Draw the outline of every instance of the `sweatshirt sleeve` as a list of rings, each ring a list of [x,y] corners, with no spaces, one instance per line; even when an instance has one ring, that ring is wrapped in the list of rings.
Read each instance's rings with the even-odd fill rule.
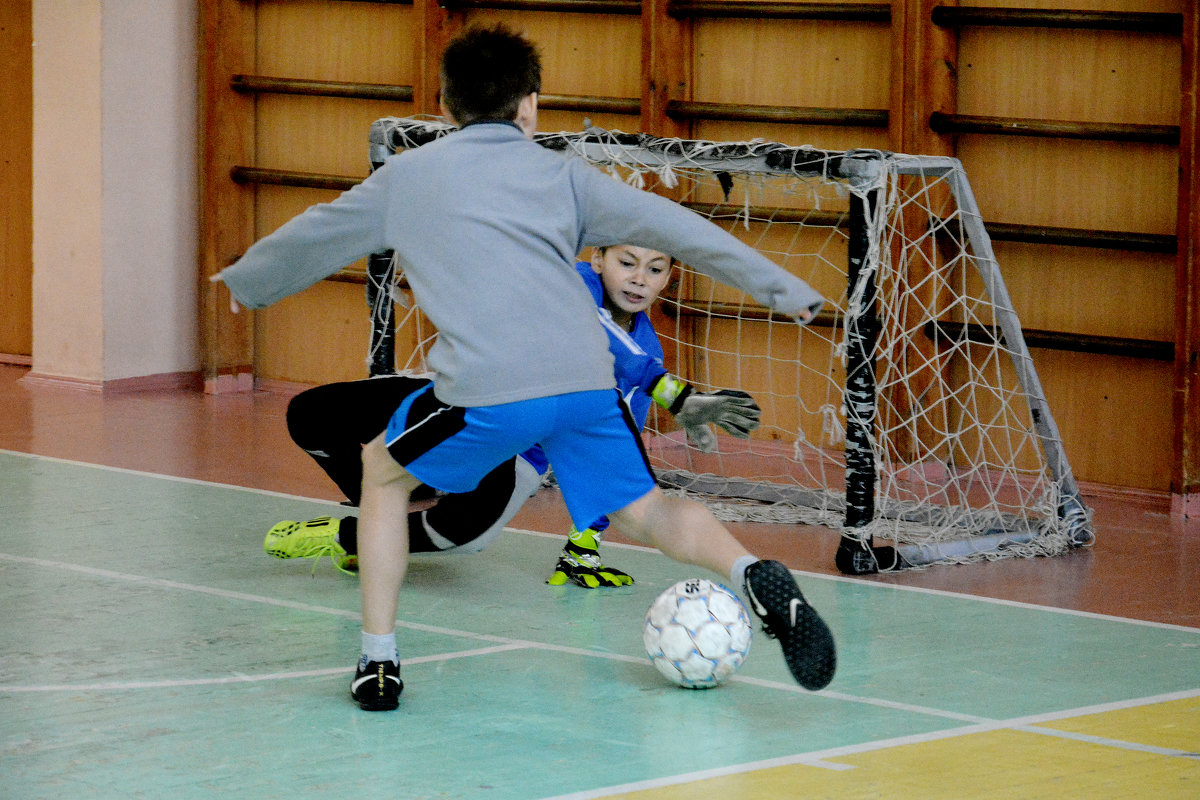
[[[583,215],[585,245],[602,245],[623,242],[666,252],[700,272],[745,292],[773,311],[793,317],[807,312],[815,316],[825,302],[823,297],[801,280],[702,216],[668,199],[628,186],[579,160],[576,178],[577,196]]]
[[[300,291],[337,272],[360,258],[387,248],[385,241],[385,223],[391,167],[390,161],[360,184],[345,192],[331,202],[312,206],[251,246],[237,262],[218,273],[218,277],[228,286],[235,299],[247,308],[262,308]]]

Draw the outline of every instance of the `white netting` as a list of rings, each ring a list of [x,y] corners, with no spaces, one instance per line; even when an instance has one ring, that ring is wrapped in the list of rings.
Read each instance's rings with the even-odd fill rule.
[[[655,321],[666,352],[666,367],[704,389],[739,388],[753,395],[763,410],[763,423],[748,442],[721,434],[718,452],[704,455],[690,445],[666,412],[652,411],[644,439],[663,484],[702,497],[721,519],[826,525],[857,539],[892,539],[912,564],[1053,553],[1091,541],[1090,520],[1081,502],[959,162],[870,151],[829,152],[762,142],[713,143],[591,130],[583,133],[539,134],[535,139],[549,148],[571,152],[622,180],[671,197],[720,225],[820,291],[829,301],[818,319],[806,327],[775,316],[743,294],[682,266],[661,301]],[[453,129],[430,120],[390,119],[377,121],[371,136],[394,150],[418,146]],[[870,516],[847,527],[847,451],[851,459],[853,508]]]

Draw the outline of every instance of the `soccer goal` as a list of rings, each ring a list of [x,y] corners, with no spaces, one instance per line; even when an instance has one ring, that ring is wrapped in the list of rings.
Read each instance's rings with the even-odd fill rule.
[[[817,289],[829,300],[822,314],[807,327],[773,314],[744,294],[682,266],[660,304],[657,325],[670,369],[705,390],[736,388],[751,393],[763,409],[763,423],[749,441],[721,435],[715,454],[696,451],[666,413],[652,414],[644,437],[661,485],[703,499],[720,519],[829,526],[842,534],[837,566],[850,573],[1015,556],[1055,555],[1093,542],[1090,513],[1083,503],[962,165],[954,158],[903,155],[873,150],[834,152],[762,142],[717,142],[660,138],[594,129],[582,132],[537,134],[535,141],[644,189],[664,194],[723,227]],[[370,259],[368,293],[373,328],[371,373],[424,370],[423,355],[435,334],[414,306],[403,282],[403,267],[384,252]],[[370,128],[371,161],[376,167],[388,155],[425,144],[454,130],[443,122],[415,118],[384,118]]]

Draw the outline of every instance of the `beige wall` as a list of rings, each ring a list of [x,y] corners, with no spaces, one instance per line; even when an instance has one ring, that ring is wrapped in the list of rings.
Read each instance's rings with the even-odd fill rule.
[[[35,0],[33,4],[34,53],[33,230],[33,374],[100,383],[127,378],[195,371],[198,367],[196,277],[196,0]]]
[[[103,378],[102,258],[101,105],[101,0],[80,0],[68,3],[51,0],[35,0],[33,7],[34,55],[33,102],[33,360],[35,373],[97,381]]]

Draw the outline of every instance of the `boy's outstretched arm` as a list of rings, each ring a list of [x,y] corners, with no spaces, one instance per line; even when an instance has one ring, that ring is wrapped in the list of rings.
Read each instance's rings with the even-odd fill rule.
[[[737,438],[748,438],[751,431],[759,426],[762,411],[750,394],[739,390],[724,389],[712,392],[699,392],[686,380],[665,372],[651,387],[650,394],[655,402],[672,414],[694,444],[703,452],[713,452],[716,447],[716,437],[708,426],[714,423]]]
[[[390,172],[386,166],[331,202],[312,206],[251,246],[239,260],[209,279],[224,282],[231,292],[233,302],[253,309],[265,307],[314,284],[370,253],[386,249],[384,217],[385,202]]]
[[[741,290],[771,310],[804,323],[811,322],[826,300],[803,280],[793,275],[755,249],[703,216],[668,199],[624,184],[589,166],[581,164],[576,168],[579,187],[577,191],[588,225],[582,245],[601,245],[619,241],[668,253],[690,267],[723,283]]]

